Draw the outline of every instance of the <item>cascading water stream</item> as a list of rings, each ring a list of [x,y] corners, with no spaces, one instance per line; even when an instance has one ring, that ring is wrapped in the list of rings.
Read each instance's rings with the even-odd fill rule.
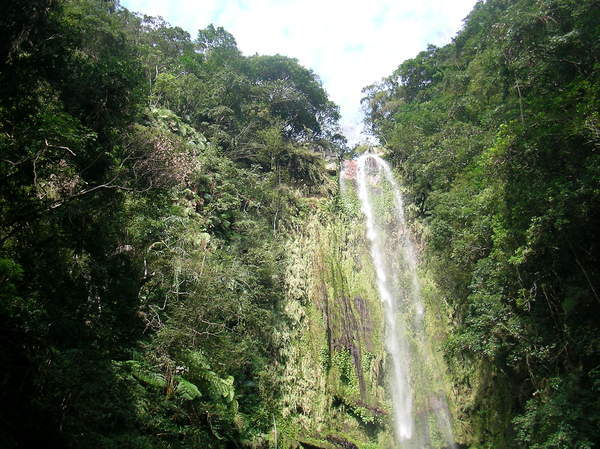
[[[421,290],[416,268],[416,254],[405,223],[402,195],[388,164],[376,154],[364,153],[356,162],[356,172],[348,178],[355,178],[358,197],[364,216],[373,265],[376,273],[377,288],[384,310],[386,331],[385,342],[391,363],[390,378],[391,401],[394,413],[394,431],[398,447],[402,449],[446,448],[454,447],[445,395],[434,388],[430,372],[434,365],[429,342],[425,334],[424,309],[421,298]],[[340,178],[342,190],[346,190],[343,174]]]
[[[358,171],[357,175],[358,193],[366,219],[367,236],[371,244],[371,253],[377,276],[377,285],[380,297],[384,304],[387,330],[386,345],[392,359],[392,401],[394,405],[395,431],[398,438],[402,440],[410,439],[413,433],[414,421],[412,414],[412,399],[408,380],[409,360],[406,347],[402,343],[406,341],[397,325],[394,315],[396,307],[396,298],[391,293],[388,287],[389,274],[387,265],[384,260],[382,244],[380,234],[376,228],[373,206],[370,200],[369,190],[367,184],[367,168],[366,164],[367,158],[363,156],[358,162]]]

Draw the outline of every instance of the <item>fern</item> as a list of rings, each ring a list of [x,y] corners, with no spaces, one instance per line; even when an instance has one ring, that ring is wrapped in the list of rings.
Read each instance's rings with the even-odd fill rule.
[[[181,377],[177,376],[178,383],[176,389],[176,393],[186,400],[193,400],[197,398],[202,396],[201,392],[196,385]]]
[[[210,368],[210,366],[206,358],[202,352],[198,351],[188,351],[186,354],[187,364],[191,371],[197,371],[201,372]]]
[[[167,383],[165,378],[162,374],[151,371],[145,368],[140,364],[136,362],[136,366],[132,366],[132,373],[134,377],[143,382],[149,385],[153,386],[157,388],[166,388]]]
[[[231,375],[224,379],[210,369],[210,364],[202,352],[198,351],[189,351],[186,356],[187,360],[187,364],[190,372],[201,379],[207,392],[215,399],[223,398],[228,403],[233,403],[235,396],[234,378]]]
[[[229,376],[225,379],[220,379],[222,387],[222,393],[221,391],[222,397],[226,399],[229,404],[234,400],[235,392],[234,384],[234,380],[233,376]]]
[[[128,367],[132,376],[139,381],[154,387],[159,388],[166,388],[167,383],[165,378],[162,374],[154,372],[148,369],[142,365],[139,361],[133,360],[127,360],[129,361],[117,362],[113,362],[118,366],[122,367],[123,366]]]

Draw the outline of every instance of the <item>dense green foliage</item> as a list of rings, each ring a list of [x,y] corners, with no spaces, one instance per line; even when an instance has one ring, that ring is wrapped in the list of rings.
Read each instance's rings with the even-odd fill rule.
[[[132,14],[113,0],[32,0],[7,3],[0,18],[0,437],[0,447],[132,448],[317,447],[391,447],[382,320],[360,210],[351,196],[330,195],[336,189],[324,162],[350,154],[336,124],[340,115],[315,74],[287,56],[242,56],[231,33],[212,25],[192,36],[160,19]],[[443,48],[432,47],[400,65],[393,75],[364,91],[368,123],[404,180],[409,214],[423,246],[423,294],[430,317],[427,325],[436,345],[443,339],[454,394],[450,399],[458,442],[479,448],[587,449],[597,447],[600,422],[599,256],[600,202],[600,8],[595,0],[489,0],[478,3],[454,41]]]
[[[357,197],[349,187],[346,195],[337,195],[330,201],[326,201],[306,223],[303,229],[288,245],[288,263],[285,275],[286,291],[281,326],[288,329],[279,335],[289,341],[280,349],[285,361],[279,380],[283,405],[279,445],[289,448],[296,441],[309,447],[331,448],[340,447],[388,447],[393,445],[393,434],[391,426],[391,408],[386,391],[386,355],[383,343],[383,311],[373,282],[374,276],[364,224]]]
[[[476,447],[571,448],[597,448],[600,423],[600,341],[598,335],[600,261],[598,248],[600,223],[600,59],[600,9],[594,0],[490,0],[478,3],[451,44],[441,48],[432,47],[400,65],[390,77],[365,89],[364,104],[372,131],[385,146],[404,180],[414,222],[424,224],[425,260],[448,304],[453,323],[445,354],[454,377],[460,440]]]
[[[281,354],[273,330],[279,321],[284,293],[284,229],[294,229],[310,209],[307,197],[327,193],[324,155],[333,156],[344,149],[344,139],[337,132],[338,113],[313,73],[284,56],[242,56],[229,32],[210,26],[192,40],[188,33],[158,19],[134,15],[108,0],[38,0],[5,4],[0,22],[2,39],[0,61],[0,356],[0,445],[4,448],[54,447],[177,448],[267,445],[271,427],[281,413],[276,361]]]

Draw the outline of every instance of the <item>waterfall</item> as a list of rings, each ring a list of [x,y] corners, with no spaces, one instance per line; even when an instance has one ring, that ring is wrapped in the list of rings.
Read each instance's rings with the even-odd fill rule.
[[[376,278],[377,290],[382,302],[386,328],[385,343],[390,362],[389,377],[389,389],[393,412],[394,435],[399,449],[450,448],[454,446],[446,398],[442,388],[435,384],[436,370],[433,354],[425,331],[424,318],[425,311],[421,297],[421,286],[418,278],[416,252],[405,222],[403,200],[400,189],[388,164],[374,153],[365,153],[345,171],[345,175],[340,176],[343,192],[345,179],[355,179],[358,198],[365,218],[366,231]]]

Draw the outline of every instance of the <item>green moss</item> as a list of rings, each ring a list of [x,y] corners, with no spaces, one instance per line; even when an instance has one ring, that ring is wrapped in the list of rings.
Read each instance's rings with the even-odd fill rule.
[[[316,447],[331,447],[331,441],[338,439],[351,442],[359,447],[379,447],[379,440],[389,439],[388,412],[389,408],[382,383],[385,354],[383,343],[383,314],[374,283],[374,274],[359,207],[355,197],[350,196],[344,200],[338,196],[320,203],[318,213],[307,219],[301,231],[290,237],[286,275],[287,293],[283,312],[287,319],[287,325],[279,330],[285,342],[280,348],[283,415],[281,419],[286,422],[287,446],[280,441],[280,447],[290,447],[303,442]]]

